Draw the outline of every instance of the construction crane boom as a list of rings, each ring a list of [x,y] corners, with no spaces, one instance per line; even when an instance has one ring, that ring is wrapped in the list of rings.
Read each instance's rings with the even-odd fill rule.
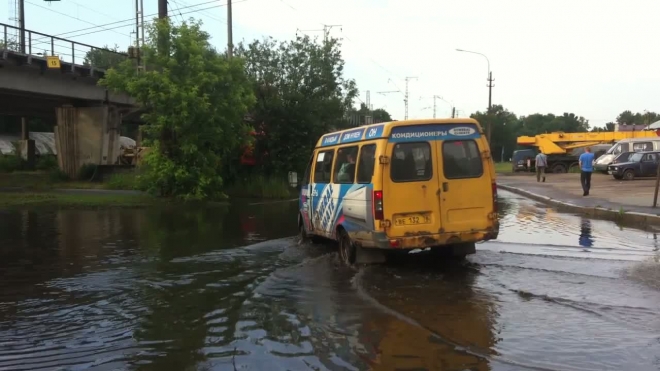
[[[645,131],[630,131],[608,132],[586,132],[572,133],[556,132],[545,134],[541,134],[534,136],[521,136],[516,139],[519,145],[538,147],[539,151],[545,154],[565,154],[573,149],[601,144],[614,143],[623,139],[636,138],[655,138],[660,137],[660,130],[656,131],[647,130]]]

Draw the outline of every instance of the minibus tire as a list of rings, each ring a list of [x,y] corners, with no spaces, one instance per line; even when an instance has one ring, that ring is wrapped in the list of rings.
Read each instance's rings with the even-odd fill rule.
[[[340,229],[338,243],[339,241],[339,251],[338,251],[341,262],[349,266],[355,263],[356,257],[356,249],[348,234],[344,229]]]
[[[310,242],[310,239],[305,230],[303,223],[299,223],[299,235],[300,243],[306,243]]]

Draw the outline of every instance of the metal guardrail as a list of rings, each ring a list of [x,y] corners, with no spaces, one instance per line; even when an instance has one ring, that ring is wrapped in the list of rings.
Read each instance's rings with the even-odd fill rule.
[[[26,29],[24,31],[24,36],[25,40],[21,44],[21,29],[11,25],[0,23],[0,27],[2,30],[2,39],[0,39],[0,51],[9,51],[23,54],[27,56],[37,56],[45,59],[47,56],[58,56],[61,62],[76,65],[84,66],[89,65],[85,60],[89,52],[98,50],[108,53],[104,59],[111,59],[116,60],[128,58],[127,54],[114,51],[50,35]],[[105,69],[111,66],[95,65],[91,67],[99,69]]]

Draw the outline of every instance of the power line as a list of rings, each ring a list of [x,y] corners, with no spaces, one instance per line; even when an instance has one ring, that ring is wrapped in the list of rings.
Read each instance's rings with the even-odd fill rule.
[[[70,15],[43,6],[33,3],[29,1],[25,1],[28,3],[34,6],[53,12],[64,16],[73,19],[89,24],[94,25],[94,23],[86,21]],[[115,31],[112,31],[112,32],[125,36],[125,35]],[[111,31],[111,28],[106,30]]]
[[[72,31],[66,32],[61,34],[53,35],[57,37],[67,35],[67,38],[72,38],[89,35],[105,31],[129,27],[134,27],[135,18],[131,18],[123,21],[119,21]],[[186,12],[180,13],[183,15],[200,12],[211,9],[214,9],[226,6],[226,4],[221,4],[212,6],[200,9],[196,9]],[[191,6],[178,8],[183,9],[190,8],[210,3],[216,2],[218,1],[209,1],[209,2],[198,4]],[[97,28],[116,24],[120,24],[106,29],[96,30]],[[233,1],[234,4],[249,1],[247,0],[240,0],[238,1]],[[153,17],[158,15],[158,12],[153,14],[147,15],[147,17]],[[33,42],[48,38],[46,37],[39,39],[34,39]],[[80,33],[78,32],[93,30],[89,32]],[[153,23],[153,21],[148,21],[144,23]],[[79,33],[74,35],[69,35],[72,33]]]
[[[78,33],[84,31],[100,28],[107,26],[116,25],[129,22],[128,26],[132,26],[135,21],[134,17],[120,21],[117,21],[76,30],[69,31],[59,34],[53,36],[63,36],[74,33]],[[187,6],[179,7],[179,10],[194,8],[205,5],[219,2],[215,0]],[[181,13],[182,15],[198,12],[202,12],[206,10],[226,6],[227,3],[201,9],[196,9],[192,11]],[[233,1],[234,4],[249,1],[247,0],[240,0],[238,1]],[[147,17],[153,17],[158,16],[158,13],[151,14],[145,16]],[[123,25],[119,26],[110,28],[111,29],[115,29],[125,27],[128,25]],[[51,9],[45,8],[49,10]]]

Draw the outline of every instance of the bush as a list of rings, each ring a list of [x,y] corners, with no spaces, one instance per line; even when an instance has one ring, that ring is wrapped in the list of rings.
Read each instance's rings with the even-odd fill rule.
[[[257,198],[284,199],[293,197],[292,190],[287,180],[279,178],[268,178],[261,175],[257,175],[244,178],[236,182],[227,188],[227,194],[234,197]]]
[[[57,169],[60,167],[59,166],[56,155],[41,155],[36,159],[35,164],[35,169],[38,170],[52,170]]]
[[[141,183],[141,179],[139,175],[135,173],[118,173],[116,174],[112,174],[109,178],[104,184],[105,188],[109,189],[118,190],[141,190],[144,188]]]
[[[95,175],[97,170],[97,165],[95,164],[84,164],[81,168],[78,174],[78,179],[84,181],[91,181]]]
[[[9,173],[11,172],[23,170],[24,166],[24,161],[20,156],[16,155],[0,155],[0,172]]]
[[[58,168],[54,168],[56,169],[51,169],[49,172],[49,176],[52,182],[66,182],[70,180],[69,176],[64,172]]]

